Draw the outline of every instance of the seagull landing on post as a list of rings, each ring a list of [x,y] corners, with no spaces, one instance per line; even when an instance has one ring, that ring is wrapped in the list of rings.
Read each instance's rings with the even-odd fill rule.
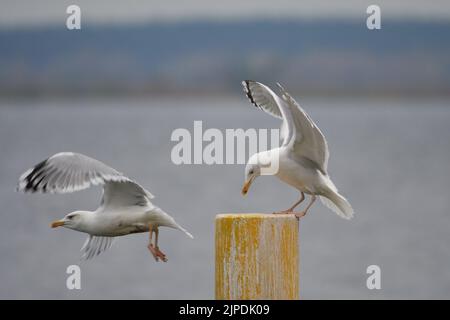
[[[274,174],[283,181],[299,190],[301,195],[299,200],[288,209],[277,213],[294,214],[299,218],[306,214],[318,195],[324,204],[343,218],[348,219],[352,218],[354,213],[350,204],[339,192],[328,175],[327,168],[329,155],[328,146],[324,136],[315,123],[292,97],[278,84],[281,94],[281,98],[269,88],[261,83],[246,80],[242,82],[246,94],[252,104],[273,116],[283,120],[280,131],[281,147],[258,153],[250,157],[245,169],[245,181],[242,191],[243,196],[247,193],[250,186],[256,177],[262,174],[263,168],[262,158],[277,162],[277,170]],[[294,210],[305,198],[305,193],[311,195],[311,201],[302,212],[294,212]]]
[[[18,191],[29,192],[56,193],[68,193],[85,189],[93,185],[103,185],[103,196],[100,207],[95,212],[85,211],[76,211],[68,214],[62,219],[52,223],[50,227],[55,228],[60,226],[89,234],[89,236],[81,250],[83,259],[89,259],[101,253],[110,247],[115,237],[134,233],[149,232],[149,241],[148,248],[156,261],[167,261],[166,255],[158,248],[159,227],[164,226],[180,230],[193,239],[191,234],[175,222],[173,218],[151,202],[153,195],[135,182],[114,169],[97,160],[91,158],[84,155],[70,152],[62,152],[54,155],[26,171],[19,179]]]

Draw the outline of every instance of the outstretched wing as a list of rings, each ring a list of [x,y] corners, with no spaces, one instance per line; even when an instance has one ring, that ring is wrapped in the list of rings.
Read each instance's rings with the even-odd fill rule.
[[[278,105],[277,97],[270,88],[258,82],[250,80],[242,81],[244,91],[251,103],[256,107],[264,111],[277,118],[281,119],[283,118],[282,114]]]
[[[293,151],[296,156],[307,158],[317,164],[318,168],[326,173],[329,155],[327,143],[324,136],[317,126],[307,114],[293,98],[278,84],[282,94],[281,98],[268,87],[258,82],[248,80],[243,82],[244,90],[252,103],[259,108],[265,111],[275,117],[283,119],[281,130],[282,146],[291,146]]]
[[[114,237],[100,237],[89,235],[80,251],[82,252],[82,254],[81,258],[85,260],[88,260],[98,255],[106,250],[112,246],[114,239]]]
[[[132,182],[129,178],[112,168],[97,160],[81,154],[70,152],[57,153],[28,170],[19,178],[18,191],[29,192],[56,193],[67,193],[82,190],[94,185],[104,185],[108,183]],[[145,191],[149,198],[154,197],[147,191]]]
[[[258,82],[250,80],[246,80],[242,82],[244,91],[252,104],[267,113],[276,118],[282,119],[282,124],[280,130],[280,138],[282,145],[286,144],[291,138],[293,130],[289,130],[293,125],[288,107],[270,88]]]
[[[104,184],[109,181],[127,181],[129,179],[119,172],[99,161],[81,154],[69,152],[62,152],[54,155],[38,164],[24,173],[19,179],[18,190],[25,192],[62,193],[67,193],[82,190],[94,185]]]
[[[289,107],[292,113],[296,129],[301,132],[301,135],[297,135],[293,145],[294,151],[298,156],[303,156],[313,161],[318,164],[320,169],[325,173],[327,170],[329,155],[328,144],[323,134],[315,123],[305,111],[279,83],[278,85],[283,99]]]
[[[105,209],[115,209],[128,207],[135,206],[152,206],[150,199],[154,198],[149,192],[137,183],[131,180],[123,182],[108,182],[104,185],[104,189],[102,201],[102,207]]]

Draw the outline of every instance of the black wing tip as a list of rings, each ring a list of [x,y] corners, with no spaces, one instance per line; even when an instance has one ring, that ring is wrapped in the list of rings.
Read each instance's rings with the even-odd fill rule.
[[[16,191],[18,192],[29,193],[34,193],[38,191],[39,186],[42,181],[43,177],[41,177],[41,169],[43,169],[47,163],[48,159],[45,159],[33,167],[34,168],[29,169],[29,173],[24,176],[20,178],[18,186],[16,187]],[[45,191],[46,187],[45,185],[44,188],[44,193]]]
[[[253,83],[257,83],[256,81],[252,80],[244,80],[241,82],[244,88],[244,90],[245,92],[250,91],[250,85]]]
[[[244,89],[244,93],[245,93],[247,97],[250,101],[255,107],[260,108],[256,102],[255,101],[253,97],[251,92],[250,85],[252,83],[256,83],[255,81],[251,80],[245,80],[241,82],[243,83],[242,84]]]
[[[14,191],[18,193],[32,193],[34,192],[30,189],[27,189],[26,186],[21,186],[21,182],[20,181],[18,187],[17,185]]]

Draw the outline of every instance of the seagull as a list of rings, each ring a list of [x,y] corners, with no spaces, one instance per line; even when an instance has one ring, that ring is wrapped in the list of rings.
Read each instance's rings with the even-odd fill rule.
[[[158,207],[152,204],[150,200],[154,198],[152,194],[137,183],[114,169],[97,160],[78,153],[68,152],[64,152],[53,155],[25,172],[19,179],[17,190],[27,193],[69,193],[89,188],[93,185],[103,185],[103,195],[101,203],[96,211],[75,211],[68,214],[62,219],[55,221],[51,224],[51,228],[63,227],[86,233],[89,235],[81,250],[83,259],[88,260],[110,248],[115,237],[136,233],[149,232],[149,239],[148,248],[156,261],[167,261],[167,256],[158,248],[159,225],[180,230],[192,239],[194,237],[176,222],[171,216]],[[153,242],[153,233],[155,237]]]
[[[338,191],[328,174],[327,169],[329,154],[327,142],[323,134],[310,117],[279,83],[277,84],[281,94],[281,98],[267,86],[258,82],[248,80],[242,82],[245,93],[253,105],[271,115],[282,120],[280,132],[281,146],[270,150],[257,153],[251,156],[245,168],[245,181],[241,194],[246,195],[250,186],[256,177],[263,175],[268,164],[276,168],[274,173],[279,179],[300,191],[300,199],[288,209],[275,213],[294,214],[297,218],[304,217],[315,201],[317,196],[321,199],[322,203],[343,218],[348,219],[353,217],[354,212],[350,204]],[[299,212],[293,211],[305,198],[305,194],[311,195],[311,200],[304,210]]]

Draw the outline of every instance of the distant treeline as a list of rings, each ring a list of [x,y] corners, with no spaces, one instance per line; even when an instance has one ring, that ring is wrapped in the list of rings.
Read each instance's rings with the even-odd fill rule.
[[[71,95],[174,94],[234,94],[241,80],[249,78],[272,83],[280,81],[293,91],[311,94],[352,94],[367,95],[390,94],[450,94],[450,23],[434,23],[407,21],[383,21],[381,30],[369,31],[364,21],[274,21],[162,23],[128,26],[84,26],[80,31],[68,31],[63,24],[59,27],[0,31],[0,96]]]

